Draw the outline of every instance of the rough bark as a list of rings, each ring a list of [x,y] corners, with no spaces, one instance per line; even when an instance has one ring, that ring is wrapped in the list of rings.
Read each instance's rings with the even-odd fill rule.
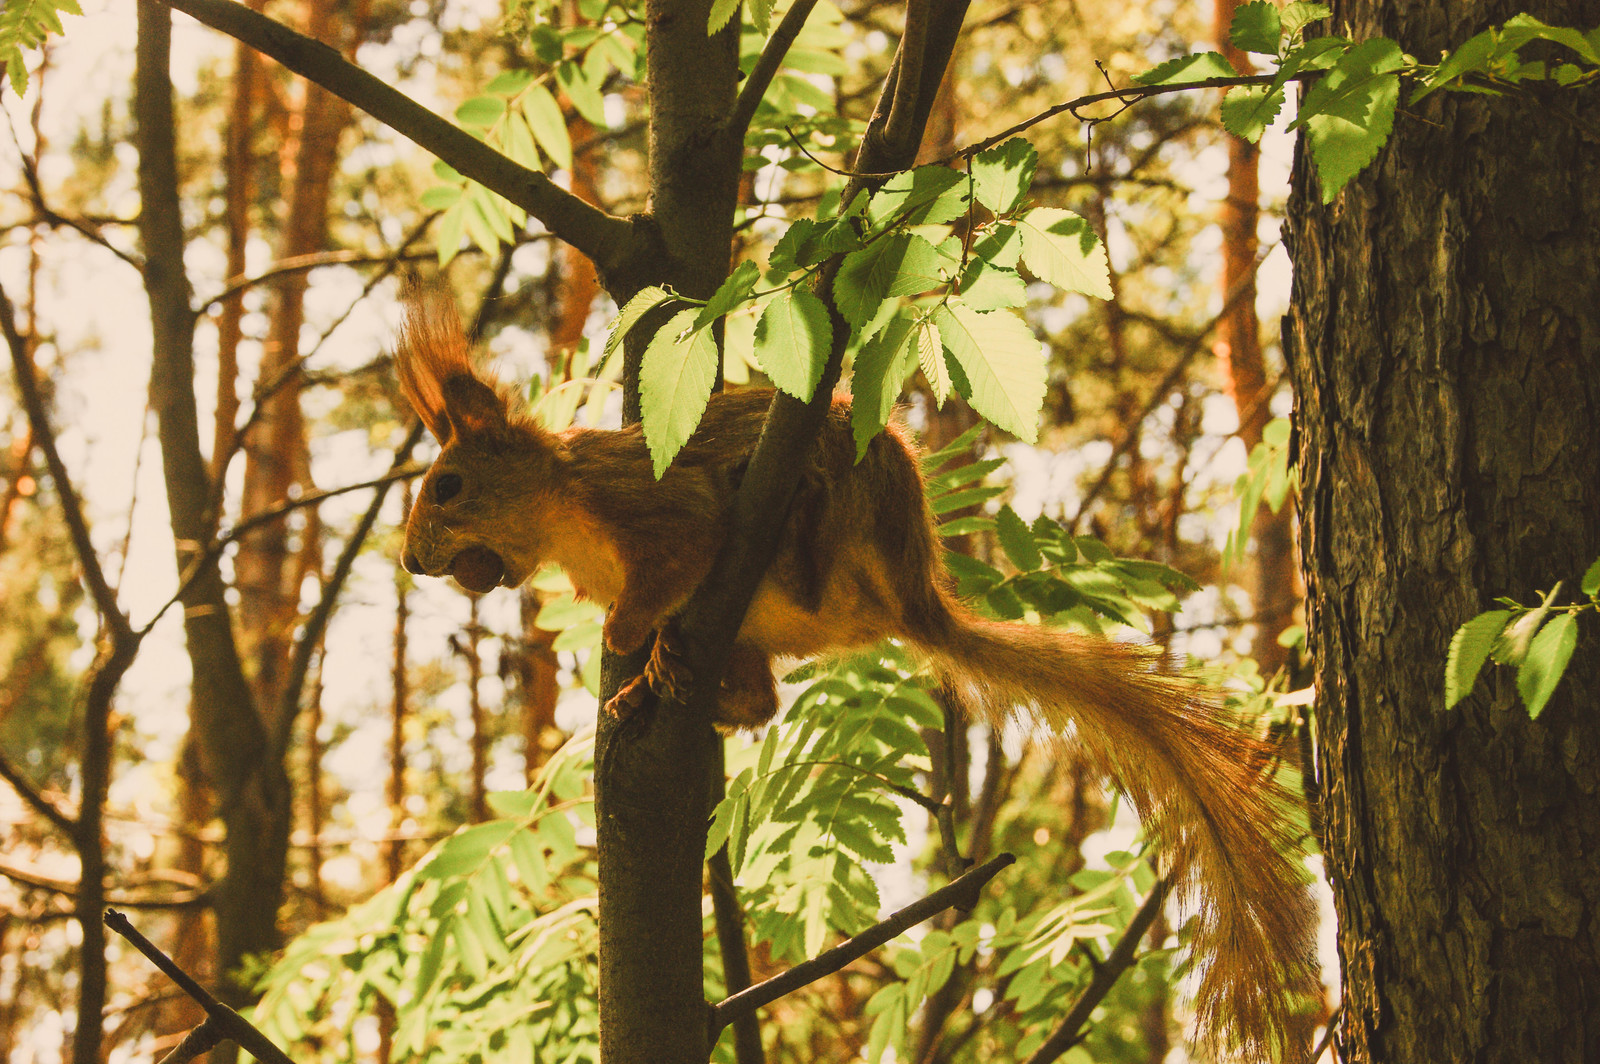
[[[1528,720],[1509,669],[1489,667],[1471,698],[1445,713],[1442,692],[1446,650],[1454,628],[1504,594],[1526,601],[1561,578],[1572,582],[1600,552],[1600,181],[1600,147],[1591,133],[1600,112],[1592,90],[1566,95],[1556,104],[1438,94],[1398,117],[1392,140],[1370,168],[1325,207],[1302,155],[1288,225],[1297,277],[1285,332],[1296,380],[1303,495],[1302,548],[1317,674],[1318,755],[1327,860],[1335,891],[1346,992],[1338,1044],[1344,1061],[1575,1062],[1600,1058],[1600,669],[1595,626],[1586,623],[1566,678],[1538,721]],[[1425,61],[1524,8],[1550,23],[1591,27],[1600,19],[1593,2],[1345,0],[1334,4],[1334,22],[1359,38],[1382,32]]]

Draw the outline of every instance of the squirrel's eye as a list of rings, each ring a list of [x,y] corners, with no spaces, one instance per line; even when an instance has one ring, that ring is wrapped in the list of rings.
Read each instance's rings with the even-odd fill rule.
[[[463,484],[462,479],[458,474],[448,473],[439,476],[434,485],[434,494],[436,503],[444,503],[448,501],[459,493]]]

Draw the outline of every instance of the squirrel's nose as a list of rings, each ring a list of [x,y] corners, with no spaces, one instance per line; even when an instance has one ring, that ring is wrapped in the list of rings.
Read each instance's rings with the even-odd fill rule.
[[[403,551],[401,561],[404,570],[414,575],[424,575],[425,571],[416,557],[411,551]]]

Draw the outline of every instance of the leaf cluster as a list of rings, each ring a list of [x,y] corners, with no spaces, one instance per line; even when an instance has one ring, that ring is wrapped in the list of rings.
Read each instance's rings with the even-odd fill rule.
[[[1586,34],[1571,28],[1553,27],[1525,14],[1477,35],[1436,64],[1426,64],[1403,52],[1395,41],[1380,36],[1357,42],[1334,34],[1305,39],[1306,27],[1329,17],[1331,10],[1319,3],[1294,2],[1280,8],[1269,0],[1240,5],[1230,26],[1230,42],[1277,65],[1270,84],[1231,87],[1221,107],[1222,122],[1230,132],[1256,142],[1283,107],[1289,82],[1316,74],[1289,129],[1303,129],[1321,184],[1325,204],[1374,159],[1390,135],[1403,79],[1416,85],[1410,104],[1438,90],[1501,94],[1540,81],[1565,89],[1600,79],[1600,28]],[[1159,86],[1239,76],[1221,53],[1209,52],[1175,58],[1134,79],[1141,85]],[[1575,57],[1556,62],[1523,57],[1521,47],[1540,42],[1559,46]]]
[[[596,910],[594,858],[589,844],[579,842],[578,830],[593,826],[593,804],[584,787],[592,768],[593,737],[577,735],[546,764],[534,789],[490,795],[498,819],[463,829],[435,847],[418,865],[368,901],[296,938],[262,981],[254,1021],[280,1044],[318,1047],[325,1059],[359,1060],[351,1028],[336,1021],[344,1006],[370,1011],[379,999],[398,1007],[394,1049],[412,1060],[459,1061],[513,1058],[526,1061],[593,1060],[599,1034],[595,992]]]
[[[1539,717],[1567,669],[1578,640],[1578,615],[1585,612],[1600,612],[1600,558],[1583,575],[1579,588],[1588,601],[1569,605],[1555,605],[1562,585],[1559,581],[1535,606],[1527,606],[1505,597],[1495,600],[1506,608],[1483,612],[1461,625],[1450,641],[1445,674],[1445,709],[1452,709],[1470,694],[1486,661],[1516,668],[1517,691],[1532,720]]]
[[[11,87],[19,97],[27,93],[28,77],[23,52],[41,47],[50,34],[60,35],[65,32],[59,16],[63,13],[82,17],[82,12],[76,0],[8,0],[0,9],[0,59],[4,64]]]
[[[719,357],[712,330],[717,320],[744,313],[756,317],[748,358],[780,389],[804,401],[811,399],[833,346],[841,342],[853,359],[853,424],[859,455],[886,423],[903,386],[919,369],[938,405],[957,393],[997,427],[1031,442],[1035,436],[1047,378],[1041,344],[1016,311],[1028,301],[1022,270],[1065,291],[1109,298],[1109,265],[1104,246],[1085,219],[1063,208],[1025,206],[1038,155],[1024,140],[1015,139],[974,157],[965,173],[946,166],[925,166],[897,174],[870,196],[864,193],[832,219],[798,219],[776,240],[765,271],[752,262],[741,263],[708,301],[693,300],[661,287],[646,288],[632,298],[617,318],[606,347],[610,353],[649,310],[668,304],[682,305],[648,342],[641,371],[644,429],[658,477],[692,433],[713,387]],[[849,335],[835,337],[835,323],[823,299],[807,287],[831,259],[839,260],[830,295]]]

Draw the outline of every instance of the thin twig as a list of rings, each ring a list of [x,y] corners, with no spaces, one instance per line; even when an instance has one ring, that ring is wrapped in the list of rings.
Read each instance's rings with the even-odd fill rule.
[[[293,1064],[292,1060],[257,1028],[231,1008],[217,1000],[175,962],[153,944],[131,925],[126,916],[109,908],[104,915],[105,924],[120,934],[203,1008],[209,1021],[216,1025],[222,1036],[237,1043],[264,1064]]]
[[[31,785],[10,762],[0,755],[0,775],[16,792],[30,808],[70,838],[76,833],[76,824],[73,817],[59,808]]]
[[[1222,308],[1202,329],[1193,336],[1160,383],[1151,392],[1143,408],[1134,418],[1106,461],[1099,476],[1083,497],[1075,514],[1067,527],[1076,532],[1092,505],[1109,484],[1119,461],[1138,441],[1138,429],[1163,403],[1196,356],[1205,348],[1206,341],[1221,322],[1253,289],[1260,266],[1275,247],[1275,242],[1262,250],[1251,273],[1241,279],[1225,297]]]
[[[56,444],[56,440],[24,341],[17,330],[10,300],[0,287],[0,328],[9,347],[16,381],[32,430],[35,443],[45,457],[83,574],[84,580],[106,627],[117,637],[132,633],[127,618],[122,614],[94,548],[82,508]]]
[[[1099,966],[1093,966],[1090,982],[1053,1033],[1025,1064],[1050,1064],[1081,1040],[1083,1027],[1126,969],[1134,963],[1139,944],[1162,909],[1170,889],[1170,879],[1162,878],[1156,883],[1140,908],[1129,922],[1117,944]]]
[[[754,67],[742,86],[729,123],[729,134],[742,139],[772,80],[815,5],[816,0],[796,0],[789,8],[766,44]]]
[[[969,158],[999,144],[1036,124],[1068,111],[1081,120],[1088,120],[1077,114],[1079,108],[1110,100],[1117,100],[1126,104],[1166,94],[1216,88],[1270,84],[1277,78],[1275,74],[1245,76],[1208,78],[1199,81],[1147,86],[1131,86],[1083,96],[1052,107],[985,139],[938,160],[934,164],[948,165],[958,159]],[[1319,72],[1308,72],[1288,79],[1299,82],[1319,76]],[[1112,116],[1105,116],[1095,121],[1103,121]]]
[[[222,289],[201,302],[196,309],[196,315],[202,315],[213,306],[252,288],[285,275],[336,265],[354,266],[379,265],[392,262],[396,258],[408,260],[421,260],[433,258],[437,253],[433,248],[404,250],[409,241],[403,242],[401,251],[377,255],[354,251],[327,251],[310,253],[281,260],[258,274],[232,278],[226,281]],[[432,221],[439,212],[433,212],[423,220],[422,228]]]
[[[713,1035],[737,1017],[834,973],[910,928],[953,906],[967,905],[996,874],[1016,860],[1012,854],[1002,853],[986,863],[843,943],[768,980],[728,998],[712,1007],[710,1029]]]
[[[1331,1044],[1337,1030],[1337,1025],[1342,1009],[1342,1004],[1334,1008],[1326,1022],[1324,1034],[1312,1051],[1307,1060],[1307,1064],[1315,1064]]]
[[[298,509],[319,504],[330,498],[369,488],[380,487],[398,480],[416,477],[426,471],[419,467],[406,465],[369,480],[309,494],[257,514],[236,524],[217,537],[192,560],[172,595],[137,631],[141,636],[149,631],[210,565],[214,564],[228,546],[257,527],[278,519]],[[415,424],[411,431],[417,432]]]

